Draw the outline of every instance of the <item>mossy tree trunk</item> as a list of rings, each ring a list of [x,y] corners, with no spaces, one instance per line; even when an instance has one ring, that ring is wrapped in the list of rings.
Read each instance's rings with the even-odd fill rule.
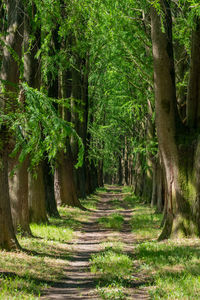
[[[187,123],[185,127],[178,113],[176,95],[175,77],[173,51],[172,34],[172,24],[170,6],[170,1],[161,0],[161,4],[164,32],[161,29],[161,20],[154,8],[151,9],[152,29],[152,35],[154,66],[155,97],[156,103],[156,123],[159,146],[165,176],[166,186],[166,196],[165,211],[166,215],[163,230],[159,239],[164,239],[170,237],[200,235],[200,220],[199,215],[200,207],[199,191],[200,187],[199,183],[200,177],[200,144],[198,134],[200,119],[200,75],[199,71],[200,65],[200,23],[199,18],[195,18],[195,28],[192,37],[192,49],[190,73],[187,102]]]

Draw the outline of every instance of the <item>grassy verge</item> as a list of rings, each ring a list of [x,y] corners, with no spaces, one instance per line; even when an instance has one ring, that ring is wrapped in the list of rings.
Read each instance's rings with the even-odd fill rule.
[[[91,272],[95,273],[98,277],[97,290],[101,299],[128,299],[126,292],[132,279],[132,274],[135,275],[133,279],[142,283],[141,287],[146,287],[149,293],[151,299],[198,299],[200,294],[200,239],[186,239],[158,242],[157,239],[161,231],[160,225],[162,218],[162,214],[155,214],[155,210],[142,203],[132,194],[130,188],[123,189],[124,195],[124,201],[128,206],[133,208],[134,213],[130,221],[131,228],[137,242],[136,241],[133,257],[130,257],[123,252],[123,245],[113,240],[102,243],[102,252],[98,254],[93,255],[91,259]],[[108,218],[99,221],[105,224],[111,224]],[[113,202],[113,206],[118,203]]]
[[[73,240],[75,230],[80,230],[82,225],[81,223],[87,221],[91,213],[88,211],[84,211],[74,208],[61,207],[59,210],[61,217],[60,219],[50,218],[49,224],[43,224],[39,225],[35,224],[31,224],[31,230],[34,237],[22,237],[19,233],[18,240],[25,251],[13,252],[0,251],[0,299],[8,300],[13,299],[21,300],[22,299],[39,299],[43,290],[48,287],[53,285],[57,282],[62,280],[64,276],[63,270],[67,266],[71,256],[73,253],[73,249],[69,242]],[[97,195],[81,202],[89,209],[95,209],[97,200]]]
[[[148,289],[152,300],[153,299],[198,299],[200,294],[200,243],[199,239],[186,239],[158,242],[157,239],[161,231],[160,224],[162,216],[153,212],[155,211],[147,206],[135,202],[134,213],[131,222],[132,230],[139,243],[136,247],[134,255],[138,266],[138,272],[151,279],[151,283]]]

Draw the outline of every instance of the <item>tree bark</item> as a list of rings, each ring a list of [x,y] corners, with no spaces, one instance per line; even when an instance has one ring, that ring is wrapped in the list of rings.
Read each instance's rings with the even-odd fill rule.
[[[9,0],[6,2],[7,10],[7,20],[8,24],[7,33],[5,40],[5,44],[3,52],[2,63],[2,67],[0,77],[3,81],[2,85],[4,86],[5,94],[5,99],[0,104],[0,110],[7,114],[7,109],[15,110],[15,103],[18,93],[18,87],[20,75],[20,71],[19,64],[21,60],[21,55],[23,36],[23,1],[17,0]],[[6,126],[2,126],[0,131],[1,135],[1,142],[0,157],[1,161],[0,172],[0,183],[1,187],[0,202],[0,247],[7,249],[18,248],[20,247],[15,236],[12,221],[9,192],[8,177],[8,156],[9,152],[12,148],[11,138],[8,133],[8,129]],[[9,107],[11,103],[11,108]]]
[[[15,228],[15,232],[19,232],[23,235],[31,235],[31,232],[29,224],[30,223],[29,219],[28,196],[28,159],[25,159],[25,160],[16,170],[14,174],[15,175],[9,176],[9,191],[11,203],[11,208],[14,230]],[[17,158],[9,158],[9,171],[11,172],[17,163]]]
[[[44,223],[48,222],[46,211],[45,194],[44,178],[43,167],[42,163],[37,167],[36,172],[36,176],[35,178],[34,174],[30,174],[29,179],[29,205],[30,221],[34,223]]]
[[[11,202],[11,208],[13,220],[15,231],[19,230],[21,234],[26,235],[31,235],[29,215],[28,200],[28,157],[15,171],[14,175],[9,177],[10,196]],[[24,15],[24,37],[23,42],[25,54],[24,57],[24,78],[28,83],[29,85],[38,86],[38,82],[34,82],[39,78],[36,75],[38,71],[37,68],[38,64],[35,60],[34,57],[37,51],[36,43],[32,50],[33,52],[29,54],[29,41],[31,33],[30,18],[26,12]],[[11,172],[18,162],[18,157],[13,158],[9,158],[9,172]]]
[[[151,9],[153,54],[154,60],[154,79],[156,107],[156,123],[159,146],[165,176],[166,188],[166,197],[165,210],[166,214],[164,226],[160,238],[163,239],[175,236],[184,236],[199,235],[200,231],[199,204],[199,197],[200,161],[199,157],[200,151],[200,146],[199,139],[191,133],[197,128],[199,117],[198,108],[194,102],[198,101],[200,93],[200,85],[198,84],[200,76],[195,66],[199,64],[200,51],[199,44],[200,35],[199,34],[199,19],[193,36],[190,78],[188,93],[188,119],[189,131],[181,124],[177,109],[175,78],[173,53],[172,34],[172,24],[170,8],[170,1],[161,0],[161,4],[163,23],[165,31],[161,31],[161,23],[160,18],[154,8]],[[196,107],[194,110],[192,106]]]
[[[56,172],[57,186],[57,202],[61,205],[67,205],[69,206],[83,208],[78,198],[74,177],[74,159],[72,153],[69,137],[66,141],[66,146],[67,150],[65,154],[63,151],[58,155],[58,164]],[[71,77],[71,71],[63,71],[61,72],[59,88],[60,87],[59,94],[64,99],[68,99],[71,95],[72,86]],[[64,107],[60,107],[60,111],[61,115],[66,121],[71,122],[71,112]]]
[[[46,204],[46,209],[48,216],[53,217],[60,217],[57,207],[55,196],[54,187],[54,177],[52,173],[51,172],[51,168],[46,158],[43,163],[44,177],[45,194]]]

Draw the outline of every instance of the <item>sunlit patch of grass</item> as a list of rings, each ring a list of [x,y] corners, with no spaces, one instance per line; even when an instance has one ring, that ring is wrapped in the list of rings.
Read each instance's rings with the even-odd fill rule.
[[[123,251],[124,245],[125,247],[124,243],[123,243],[119,241],[115,241],[111,240],[113,241],[106,241],[102,243],[101,244],[102,249],[105,250],[112,249],[114,251],[118,252]]]
[[[97,275],[98,279],[97,291],[99,295],[102,299],[127,299],[125,289],[130,283],[132,279],[133,268],[133,264],[132,260],[128,255],[123,253],[123,243],[114,241],[106,242],[101,244],[103,250],[100,253],[92,255],[90,262],[90,268],[91,272]]]
[[[119,199],[115,198],[117,199],[113,199],[109,201],[109,205],[111,205],[113,209],[118,210],[119,209],[120,210],[124,209],[123,205],[123,201]]]
[[[153,239],[158,237],[161,231],[160,226],[162,218],[162,214],[156,214],[153,209],[146,205],[138,204],[134,207],[134,212],[132,218],[130,222],[132,228],[132,232],[135,233],[138,239]]]
[[[106,184],[104,187],[100,187],[96,189],[96,192],[99,194],[107,192],[107,189]]]
[[[99,295],[102,299],[111,300],[120,300],[127,299],[127,296],[125,292],[125,288],[119,283],[115,283],[115,282],[110,284],[106,286],[104,286],[102,287],[101,285],[97,286],[97,291]]]
[[[138,202],[139,204],[139,200],[137,196],[136,196],[132,193],[130,194],[128,194],[124,195],[123,201],[125,204],[126,205],[130,208],[131,208],[135,207]]]
[[[98,219],[99,224],[106,228],[112,229],[115,230],[121,230],[124,222],[124,219],[122,215],[117,213],[114,213],[106,217],[102,217]]]
[[[46,240],[52,240],[60,242],[65,242],[70,241],[73,237],[73,229],[70,228],[66,226],[67,227],[60,227],[59,222],[60,224],[59,220],[57,220],[59,221],[54,223],[58,223],[58,225],[44,224],[39,224],[41,225],[35,224],[31,224],[31,230],[34,236],[42,238]]]
[[[58,226],[62,226],[67,227],[67,226],[75,230],[81,228],[81,222],[86,222],[88,219],[90,215],[90,212],[88,211],[84,211],[78,208],[67,207],[67,206],[65,207],[59,207],[59,212],[62,218],[61,222],[59,222],[59,219],[56,219],[56,223],[54,223]]]
[[[124,280],[130,280],[133,269],[133,265],[131,260],[128,255],[124,254],[120,251],[115,251],[111,248],[108,248],[101,252],[102,253],[92,255],[91,260],[90,259],[91,264],[90,268],[92,273],[98,274],[99,276],[103,281],[112,283],[114,279],[118,282],[122,282]]]
[[[22,237],[19,233],[18,238],[20,245],[27,251],[19,252],[10,252],[0,251],[0,269],[13,273],[15,275],[10,277],[8,276],[0,278],[0,299],[39,299],[41,293],[43,288],[49,286],[50,282],[57,282],[64,278],[64,270],[67,266],[71,256],[72,248],[68,243],[74,238],[74,230],[81,229],[82,223],[88,220],[90,213],[89,211],[83,212],[79,209],[73,208],[62,207],[58,209],[62,218],[50,218],[48,224],[31,224],[31,230],[34,237]]]
[[[131,186],[123,186],[122,191],[124,193],[131,193],[132,195],[133,191],[133,187]]]
[[[161,242],[158,242],[156,239],[159,235],[161,231],[160,225],[162,217],[162,214],[155,214],[153,209],[146,205],[137,203],[134,208],[134,212],[131,221],[132,230],[137,240],[148,239],[148,242],[144,242],[137,245],[134,255],[138,263],[138,271],[143,274],[148,278],[152,277],[152,284],[149,286],[150,292],[151,299],[198,299],[200,292],[200,241],[193,239],[184,239]]]
[[[47,285],[44,283],[28,278],[20,278],[19,276],[11,277],[8,276],[7,278],[3,277],[0,276],[0,299],[4,300],[13,299],[19,300],[24,299],[34,300],[40,298],[40,294],[42,288],[43,290]]]
[[[97,205],[99,198],[97,195],[90,195],[92,196],[88,196],[86,199],[82,199],[81,202],[84,207],[90,210],[95,210],[97,207]]]
[[[185,240],[162,242],[153,241],[143,243],[137,246],[135,250],[135,255],[139,261],[140,270],[141,269],[153,278],[153,288],[151,288],[150,293],[153,299],[197,299],[200,293],[200,242],[195,242],[191,239]]]

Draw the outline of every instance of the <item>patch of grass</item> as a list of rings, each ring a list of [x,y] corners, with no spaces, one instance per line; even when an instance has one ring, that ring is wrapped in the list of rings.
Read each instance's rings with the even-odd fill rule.
[[[113,249],[111,250],[118,252],[122,252],[124,247],[124,244],[122,242],[118,241],[115,241],[111,240],[113,241],[108,241],[101,243],[101,246],[103,250]]]
[[[122,192],[125,193],[131,193],[132,195],[133,191],[133,187],[131,186],[123,186],[122,188]]]
[[[81,202],[84,207],[90,210],[94,210],[96,209],[99,198],[97,195],[90,195],[92,196],[88,196],[86,199],[82,199]]]
[[[121,230],[124,222],[124,219],[122,215],[117,213],[114,213],[106,217],[102,217],[98,219],[99,224],[106,228],[112,229],[115,230]]]
[[[99,295],[102,299],[111,300],[120,300],[127,299],[125,292],[125,290],[123,286],[119,283],[112,283],[107,286],[102,287],[101,285],[97,286],[97,291]]]
[[[107,189],[105,185],[104,187],[100,187],[96,189],[96,192],[99,194],[107,192]]]
[[[153,209],[146,205],[138,204],[134,207],[134,212],[132,218],[130,222],[132,228],[132,232],[136,234],[137,239],[153,239],[158,237],[161,231],[160,226],[162,218],[162,214],[156,214]]]
[[[117,210],[120,209],[120,210],[124,209],[122,200],[115,198],[117,199],[113,199],[109,201],[109,205],[112,205],[113,209]]]
[[[63,226],[65,222],[63,222],[60,220],[54,220],[54,225],[50,224],[39,224],[41,225],[35,224],[31,224],[31,230],[34,236],[42,238],[46,240],[62,242],[66,242],[72,240],[73,236],[73,229],[68,227],[67,225],[65,226]]]
[[[123,199],[123,202],[130,208],[132,208],[136,206],[137,203],[138,205],[139,201],[139,200],[137,196],[136,196],[132,193],[128,194],[126,194]]]
[[[185,240],[162,242],[155,241],[142,243],[136,247],[135,255],[139,261],[140,269],[153,277],[153,286],[150,290],[150,294],[153,299],[197,299],[200,293],[200,241],[194,243],[194,240],[190,239]]]
[[[40,295],[40,291],[46,287],[46,284],[32,280],[28,277],[27,280],[21,278],[17,276],[15,278],[11,277],[3,278],[0,275],[0,287],[1,285],[0,294],[0,298],[5,300],[10,299],[17,299],[15,300],[27,299],[32,300],[39,299]]]
[[[130,280],[133,269],[133,265],[131,260],[128,255],[121,253],[121,251],[114,251],[113,248],[108,248],[101,252],[102,253],[92,255],[91,260],[90,259],[91,264],[90,268],[92,273],[98,274],[101,280],[111,283],[115,280],[118,282],[122,282],[126,280]]]
[[[156,240],[161,231],[160,226],[162,215],[160,214],[155,214],[153,209],[143,204],[136,203],[131,221],[132,230],[135,235],[136,239],[140,241],[144,239],[148,239],[148,241],[141,243],[136,246],[134,255],[138,265],[138,272],[144,275],[144,277],[152,279],[152,283],[147,285],[152,299],[198,299],[200,292],[200,243],[199,239],[184,239],[161,242]]]
[[[39,299],[43,289],[49,286],[50,282],[53,283],[60,281],[64,276],[64,270],[67,266],[71,256],[72,248],[68,243],[74,238],[74,230],[81,229],[82,223],[87,221],[91,212],[82,210],[75,208],[60,207],[59,211],[62,218],[50,218],[49,224],[31,224],[31,229],[34,237],[22,237],[19,233],[18,238],[20,245],[27,251],[15,252],[0,251],[0,269],[5,271],[5,273],[0,279],[0,299]],[[91,203],[97,201],[92,198]],[[9,275],[11,271],[12,276]]]
[[[111,241],[102,243],[102,247],[103,249],[100,253],[92,255],[90,262],[90,271],[98,276],[98,280],[97,291],[99,295],[102,299],[127,299],[126,291],[126,287],[129,286],[132,279],[133,266],[132,259],[128,255],[123,253],[123,249],[124,245],[120,242]]]

